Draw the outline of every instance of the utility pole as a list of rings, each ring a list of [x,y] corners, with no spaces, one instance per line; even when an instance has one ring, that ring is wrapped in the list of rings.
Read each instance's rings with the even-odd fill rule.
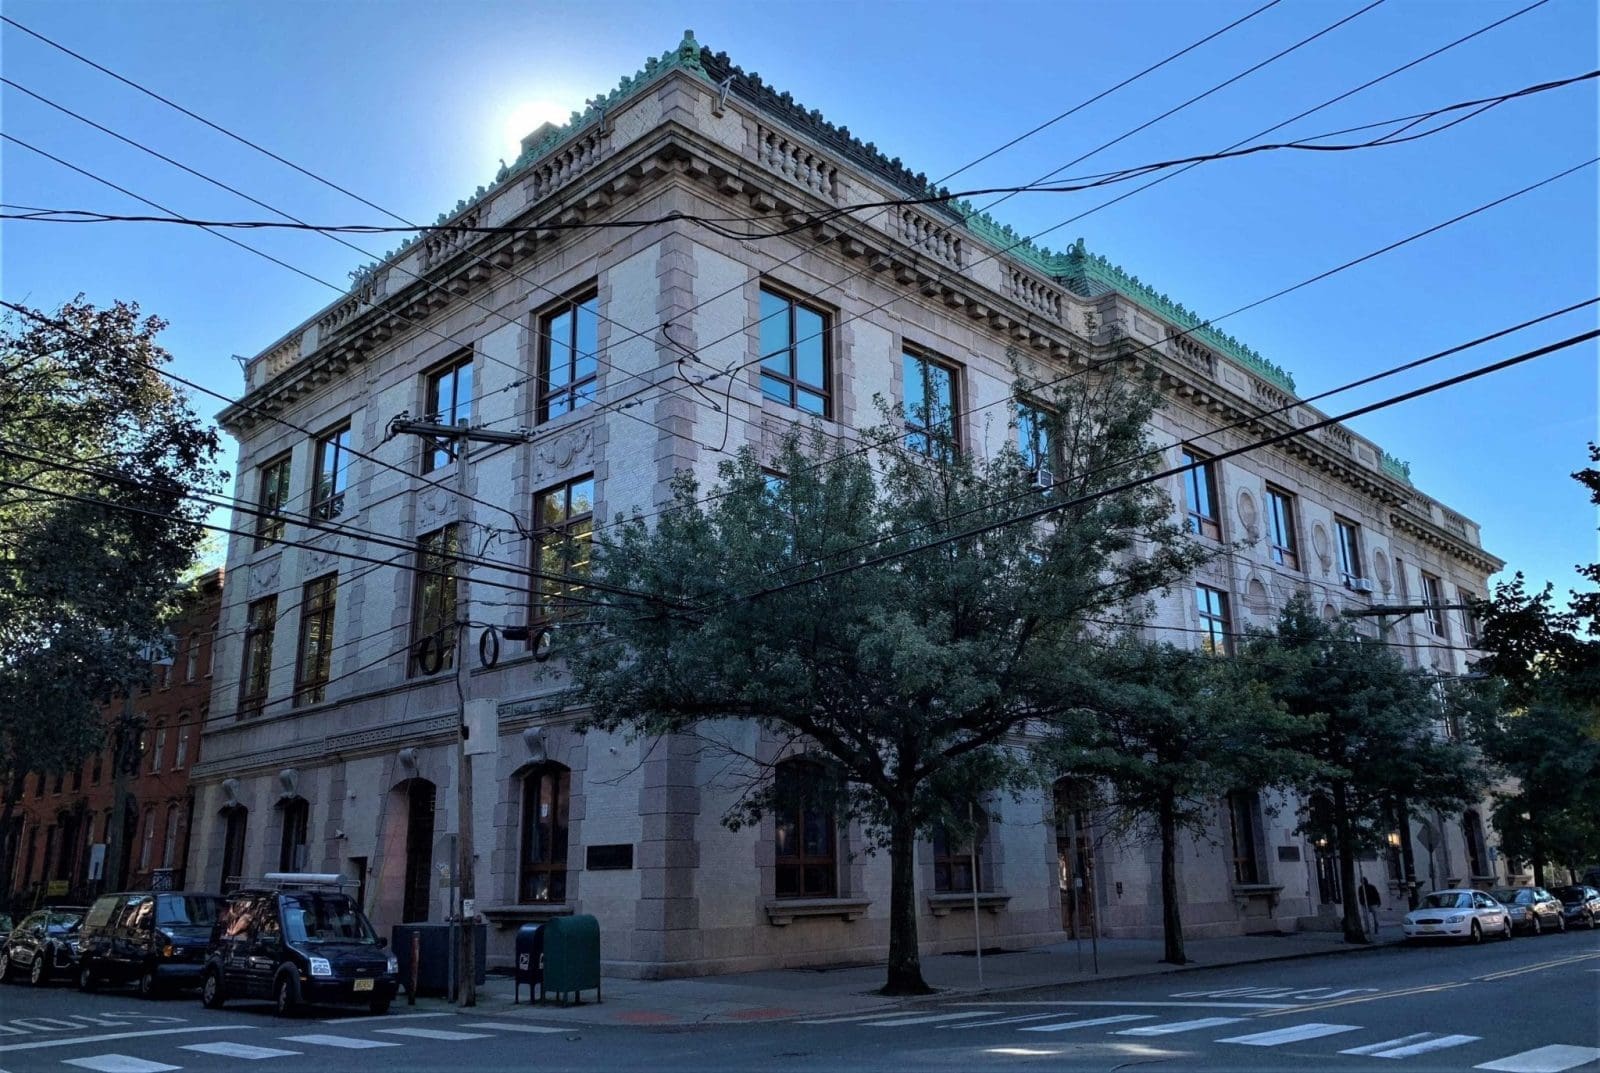
[[[475,868],[472,764],[467,745],[469,732],[466,713],[471,686],[467,655],[470,622],[468,581],[458,563],[461,539],[458,535],[456,572],[454,668],[458,698],[457,783],[457,843],[458,907],[458,1005],[463,1008],[476,1006],[476,930],[470,917],[475,917]],[[496,432],[467,426],[397,419],[389,425],[390,432],[419,435],[430,441],[451,440],[454,444],[457,492],[463,505],[469,500],[467,457],[470,442],[512,445],[526,442],[525,434],[518,432]]]
[[[143,722],[135,715],[132,678],[124,677],[122,711],[115,723],[112,755],[113,805],[110,830],[105,832],[106,852],[102,870],[101,890],[112,891],[123,889],[127,878],[123,873],[122,865],[127,852],[124,846],[127,824],[127,804],[130,777],[137,773],[142,757],[137,745]]]

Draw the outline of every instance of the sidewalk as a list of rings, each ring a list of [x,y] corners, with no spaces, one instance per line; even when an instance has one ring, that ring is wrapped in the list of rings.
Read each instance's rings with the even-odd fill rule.
[[[478,993],[477,1017],[524,1018],[545,1024],[666,1025],[745,1022],[872,1013],[913,1002],[978,996],[1028,988],[1180,972],[1193,969],[1355,952],[1398,944],[1398,928],[1371,946],[1347,946],[1337,932],[1307,932],[1188,941],[1185,949],[1192,962],[1182,967],[1161,963],[1161,940],[1106,939],[1099,942],[1099,973],[1094,972],[1090,942],[1079,945],[1070,941],[1030,950],[984,956],[984,988],[978,989],[976,960],[971,956],[950,954],[927,956],[921,961],[925,980],[939,993],[919,999],[889,998],[874,993],[884,980],[883,965],[765,971],[702,978],[653,981],[605,977],[601,1005],[587,991],[584,1005],[530,1004],[525,986],[520,1005],[512,1005],[512,978],[492,975]],[[447,1012],[455,1008],[443,999],[419,998],[414,1011],[397,1003],[396,1012]]]

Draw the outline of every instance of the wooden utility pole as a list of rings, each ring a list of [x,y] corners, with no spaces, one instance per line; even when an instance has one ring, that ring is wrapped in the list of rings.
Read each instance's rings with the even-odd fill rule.
[[[476,1006],[476,930],[470,917],[475,917],[475,870],[472,761],[467,746],[469,731],[466,714],[471,691],[470,670],[467,662],[470,632],[469,582],[459,564],[461,542],[466,539],[458,533],[457,547],[450,552],[456,559],[456,577],[454,667],[458,698],[457,783],[457,888],[460,899],[456,907],[458,923],[458,1005],[464,1008]],[[463,505],[470,499],[467,463],[468,445],[474,442],[513,445],[527,441],[521,432],[495,432],[466,426],[400,419],[390,423],[391,432],[418,435],[430,441],[449,440],[455,444],[456,490]]]

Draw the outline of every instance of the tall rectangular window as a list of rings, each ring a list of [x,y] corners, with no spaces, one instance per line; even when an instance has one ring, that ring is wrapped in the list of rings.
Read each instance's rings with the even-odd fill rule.
[[[1458,587],[1458,596],[1460,601],[1465,607],[1461,614],[1465,641],[1469,647],[1477,647],[1480,641],[1480,625],[1477,615],[1472,609],[1472,601],[1478,598],[1468,591]]]
[[[1344,582],[1347,586],[1364,576],[1360,548],[1359,527],[1356,523],[1335,516],[1335,526],[1337,539],[1340,571]]]
[[[1273,561],[1290,569],[1298,569],[1298,552],[1294,516],[1294,496],[1269,485],[1266,490],[1266,519],[1269,550]]]
[[[831,391],[830,316],[821,310],[763,286],[760,292],[761,387],[764,397],[805,412],[824,417],[831,417]]]
[[[584,608],[576,600],[584,590],[583,581],[589,572],[594,503],[594,481],[591,475],[539,492],[535,506],[535,556],[534,603],[532,621],[539,622],[580,614]]]
[[[1441,606],[1444,602],[1441,578],[1422,572],[1423,602],[1427,606],[1426,617],[1430,630],[1435,636],[1448,637],[1448,631],[1444,612]]]
[[[598,295],[593,292],[542,318],[539,369],[538,420],[544,422],[593,403],[597,384],[598,358]]]
[[[167,729],[163,723],[157,727],[154,739],[149,769],[151,774],[158,774],[162,769],[167,739]]]
[[[1264,871],[1258,849],[1258,835],[1260,830],[1259,799],[1257,793],[1246,791],[1235,791],[1228,794],[1226,801],[1230,822],[1230,830],[1233,852],[1233,875],[1235,884],[1252,885],[1262,883]]]
[[[337,582],[337,572],[308,581],[303,587],[300,626],[296,659],[296,685],[294,699],[295,706],[318,703],[325,699],[326,687],[330,678]]]
[[[1190,532],[1215,540],[1221,539],[1214,463],[1207,457],[1188,449],[1182,449],[1180,456],[1182,465],[1191,467],[1185,471],[1184,477],[1188,511],[1188,525]]]
[[[181,770],[188,761],[188,755],[190,735],[190,725],[187,720],[179,721],[177,728],[178,732],[173,765],[173,770]],[[98,765],[98,755],[96,759]]]
[[[1051,424],[1052,414],[1043,407],[1020,400],[1016,403],[1017,415],[1017,446],[1024,459],[1025,467],[1035,471],[1053,471],[1055,464],[1055,452]]]
[[[289,500],[290,484],[290,456],[286,454],[271,461],[260,468],[257,509],[255,549],[260,550],[283,538],[286,524],[282,512]]]
[[[974,860],[978,870],[978,890],[985,890],[991,885],[984,882],[984,846],[987,822],[985,814],[980,810],[976,813],[977,828],[967,839],[957,841],[942,823],[935,827],[932,836],[934,864],[934,888],[936,893],[970,892],[974,890]]]
[[[431,674],[452,666],[457,632],[456,610],[457,604],[456,557],[459,553],[458,524],[452,523],[419,539],[418,564],[414,579],[411,657],[408,663],[409,673]]]
[[[312,514],[317,519],[328,520],[338,517],[344,510],[345,491],[348,483],[347,471],[352,459],[351,449],[351,426],[347,423],[342,426],[319,437],[316,443]]]
[[[261,711],[269,688],[277,604],[276,594],[248,604],[244,645],[239,710],[241,715],[258,715]]]
[[[920,353],[905,351],[902,356],[906,445],[914,450],[932,457],[945,455],[960,447],[956,414],[958,400],[955,369]]]
[[[1205,585],[1196,585],[1196,603],[1201,625],[1201,648],[1212,655],[1224,655],[1232,652],[1232,633],[1230,624],[1228,597],[1225,592]]]
[[[453,426],[470,421],[473,393],[473,367],[471,354],[467,353],[449,364],[428,374],[426,380],[426,421]],[[425,441],[422,472],[427,473],[447,465],[454,460],[458,441],[444,436]]]

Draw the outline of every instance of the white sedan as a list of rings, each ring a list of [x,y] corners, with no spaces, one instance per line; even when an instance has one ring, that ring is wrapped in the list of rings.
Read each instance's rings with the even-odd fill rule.
[[[1402,925],[1406,940],[1429,938],[1463,938],[1479,944],[1488,934],[1510,940],[1512,933],[1511,917],[1507,907],[1480,890],[1449,889],[1428,893],[1421,901],[1418,908],[1406,914]]]

